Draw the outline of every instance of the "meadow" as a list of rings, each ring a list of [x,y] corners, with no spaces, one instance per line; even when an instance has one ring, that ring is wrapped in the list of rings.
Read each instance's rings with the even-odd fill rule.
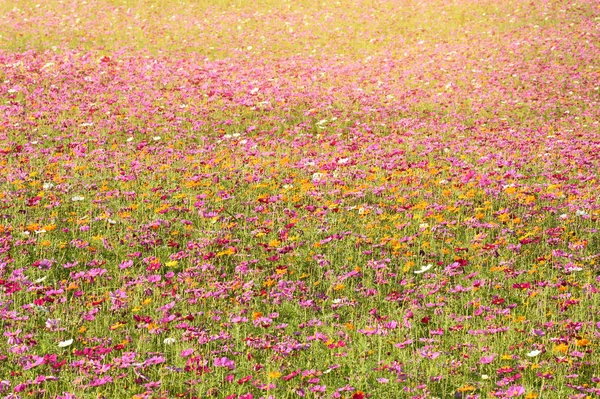
[[[586,399],[600,396],[600,8],[596,0],[358,0],[354,1],[206,0],[17,0],[0,2],[0,398],[195,398],[266,399],[293,398]]]

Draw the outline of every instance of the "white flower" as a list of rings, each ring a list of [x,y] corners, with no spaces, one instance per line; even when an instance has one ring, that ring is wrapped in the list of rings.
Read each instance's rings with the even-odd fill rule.
[[[161,136],[154,136],[153,139],[154,141],[158,141],[161,140]]]
[[[69,340],[59,342],[58,345],[60,347],[67,347],[71,345],[74,342],[73,339],[69,339]]]
[[[568,215],[566,214],[562,214],[558,216],[560,217],[559,218],[563,220],[568,218]]]
[[[316,172],[318,173],[313,173],[312,177],[312,181],[315,182],[320,182],[322,179],[324,175],[322,173]]]
[[[117,222],[114,220],[109,218],[108,220],[107,218],[107,222],[112,225],[116,224]]]
[[[482,374],[481,377],[481,379],[485,380],[489,379],[489,376],[486,374]]]
[[[48,190],[53,188],[54,186],[54,184],[49,182],[45,182],[47,183],[44,183],[42,187],[44,190]]]
[[[571,263],[570,263],[566,265],[565,266],[564,270],[567,272],[572,272],[584,270],[582,268]]]
[[[336,162],[341,165],[347,164],[350,160],[349,158],[348,158],[341,158]]]
[[[36,310],[37,308],[37,310],[42,312],[47,313],[49,312],[47,308],[43,307],[44,306],[36,305],[35,304],[33,305]]]
[[[130,137],[125,140],[128,142],[130,142],[134,140],[134,138],[132,137]]]
[[[535,357],[542,353],[542,351],[538,350],[533,350],[529,352],[526,355],[526,356],[531,357]]]
[[[71,201],[75,202],[82,201],[86,198],[85,197],[78,195],[73,197],[72,196]]]
[[[421,267],[421,269],[413,272],[416,274],[421,274],[431,269],[434,266],[431,264],[427,264],[427,265]]]
[[[47,276],[43,276],[45,277],[42,277],[38,279],[33,282],[35,284],[40,283],[46,280],[47,278]]]
[[[175,343],[176,341],[176,339],[171,337],[167,337],[169,338],[164,339],[163,343],[167,345],[171,345]]]
[[[575,214],[580,217],[587,216],[587,213],[585,211],[581,210],[577,210]]]

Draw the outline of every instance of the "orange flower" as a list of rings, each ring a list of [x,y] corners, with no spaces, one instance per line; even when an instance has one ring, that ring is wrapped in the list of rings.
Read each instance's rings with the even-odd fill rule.
[[[554,347],[554,351],[557,352],[566,353],[568,349],[568,345],[567,345],[563,343],[557,345]]]

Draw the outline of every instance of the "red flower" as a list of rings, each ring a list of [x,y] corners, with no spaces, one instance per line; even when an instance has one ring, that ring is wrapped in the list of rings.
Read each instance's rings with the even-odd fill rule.
[[[352,399],[364,399],[365,397],[365,396],[364,392],[360,391],[356,391],[352,396]]]
[[[493,304],[500,305],[504,303],[506,301],[503,298],[499,297],[494,297],[491,302]]]

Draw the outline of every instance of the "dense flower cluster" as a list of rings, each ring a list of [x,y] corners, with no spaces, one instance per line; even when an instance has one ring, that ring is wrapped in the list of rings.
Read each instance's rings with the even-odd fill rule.
[[[280,2],[216,7],[207,15],[201,2],[179,2],[166,14],[150,5],[119,6],[120,2],[49,2],[15,5],[0,18],[0,48],[0,103],[0,398],[54,397],[218,398],[241,399],[310,397],[319,398],[585,398],[600,395],[600,233],[600,86],[599,9],[595,1],[435,2],[355,2],[346,8],[334,3]]]

